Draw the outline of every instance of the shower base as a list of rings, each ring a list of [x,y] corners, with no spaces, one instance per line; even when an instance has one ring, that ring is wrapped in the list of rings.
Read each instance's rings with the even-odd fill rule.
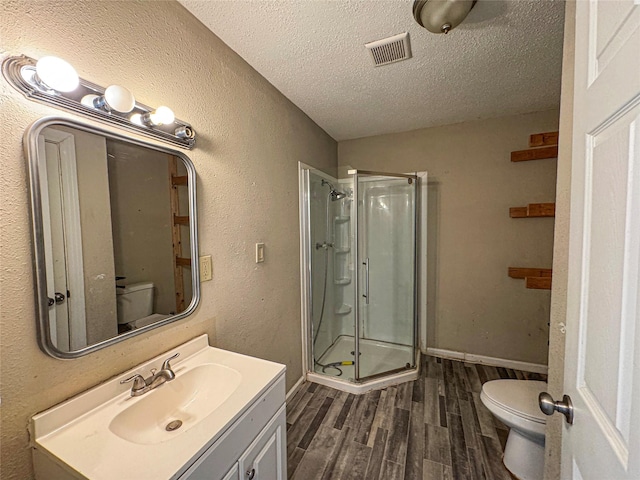
[[[355,378],[354,366],[340,366],[341,373],[333,368],[328,368],[323,374],[322,367],[315,365],[314,372],[308,372],[307,380],[351,393],[360,394],[368,391],[414,380],[418,378],[419,353],[417,353],[418,358],[415,359],[416,368],[393,373],[356,383]],[[407,346],[372,340],[360,339],[360,377],[367,377],[391,370],[396,370],[408,363],[413,364],[412,348]],[[318,361],[325,365],[329,363],[354,360],[353,352],[355,345],[353,336],[340,336]]]

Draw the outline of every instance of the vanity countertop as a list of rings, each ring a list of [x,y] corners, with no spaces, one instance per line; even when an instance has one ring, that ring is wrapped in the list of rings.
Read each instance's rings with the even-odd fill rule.
[[[42,451],[79,478],[106,480],[131,478],[155,480],[177,478],[191,462],[210,446],[261,396],[278,383],[277,388],[284,390],[283,382],[278,382],[285,373],[284,365],[210,347],[206,335],[202,335],[102,384],[33,417],[30,423],[30,430],[35,448]],[[138,373],[147,377],[151,368],[158,368],[164,359],[179,352],[181,356],[172,363],[176,379],[138,397],[130,396],[131,383],[122,385],[119,381]],[[164,408],[163,404],[173,396],[188,396],[188,402],[182,401],[180,409]],[[165,422],[171,415],[184,420],[184,426],[174,431],[166,431]],[[135,427],[138,420],[146,427],[137,431]],[[221,380],[220,386],[210,387],[217,377]],[[180,377],[191,380],[189,386],[179,381]],[[198,408],[213,409],[202,414]],[[158,420],[141,418],[156,415]]]

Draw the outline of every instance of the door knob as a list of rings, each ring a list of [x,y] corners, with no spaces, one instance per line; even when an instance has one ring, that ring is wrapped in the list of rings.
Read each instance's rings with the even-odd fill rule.
[[[64,303],[65,299],[66,298],[64,294],[57,292],[55,294],[55,303],[59,305],[60,304]]]
[[[542,412],[546,415],[551,416],[556,411],[564,415],[568,424],[573,424],[574,412],[571,400],[569,396],[565,394],[563,397],[562,401],[554,401],[552,396],[546,392],[539,393],[539,405]]]

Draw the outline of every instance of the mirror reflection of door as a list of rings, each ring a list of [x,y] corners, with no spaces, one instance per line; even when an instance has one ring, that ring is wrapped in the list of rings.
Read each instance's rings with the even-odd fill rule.
[[[40,158],[43,159],[42,171],[47,173],[42,177],[43,202],[47,202],[49,215],[43,215],[44,225],[45,249],[47,261],[47,294],[49,301],[50,329],[53,341],[64,351],[84,348],[87,344],[85,316],[82,247],[79,206],[77,201],[78,191],[74,137],[70,134],[48,129],[39,139]]]

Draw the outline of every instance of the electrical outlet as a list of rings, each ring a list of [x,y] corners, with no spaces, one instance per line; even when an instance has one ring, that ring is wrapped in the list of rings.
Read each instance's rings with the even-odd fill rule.
[[[200,256],[199,260],[200,276],[200,282],[208,281],[212,280],[212,255],[207,255],[205,256]]]
[[[256,263],[263,263],[265,260],[265,244],[263,243],[256,243]]]

